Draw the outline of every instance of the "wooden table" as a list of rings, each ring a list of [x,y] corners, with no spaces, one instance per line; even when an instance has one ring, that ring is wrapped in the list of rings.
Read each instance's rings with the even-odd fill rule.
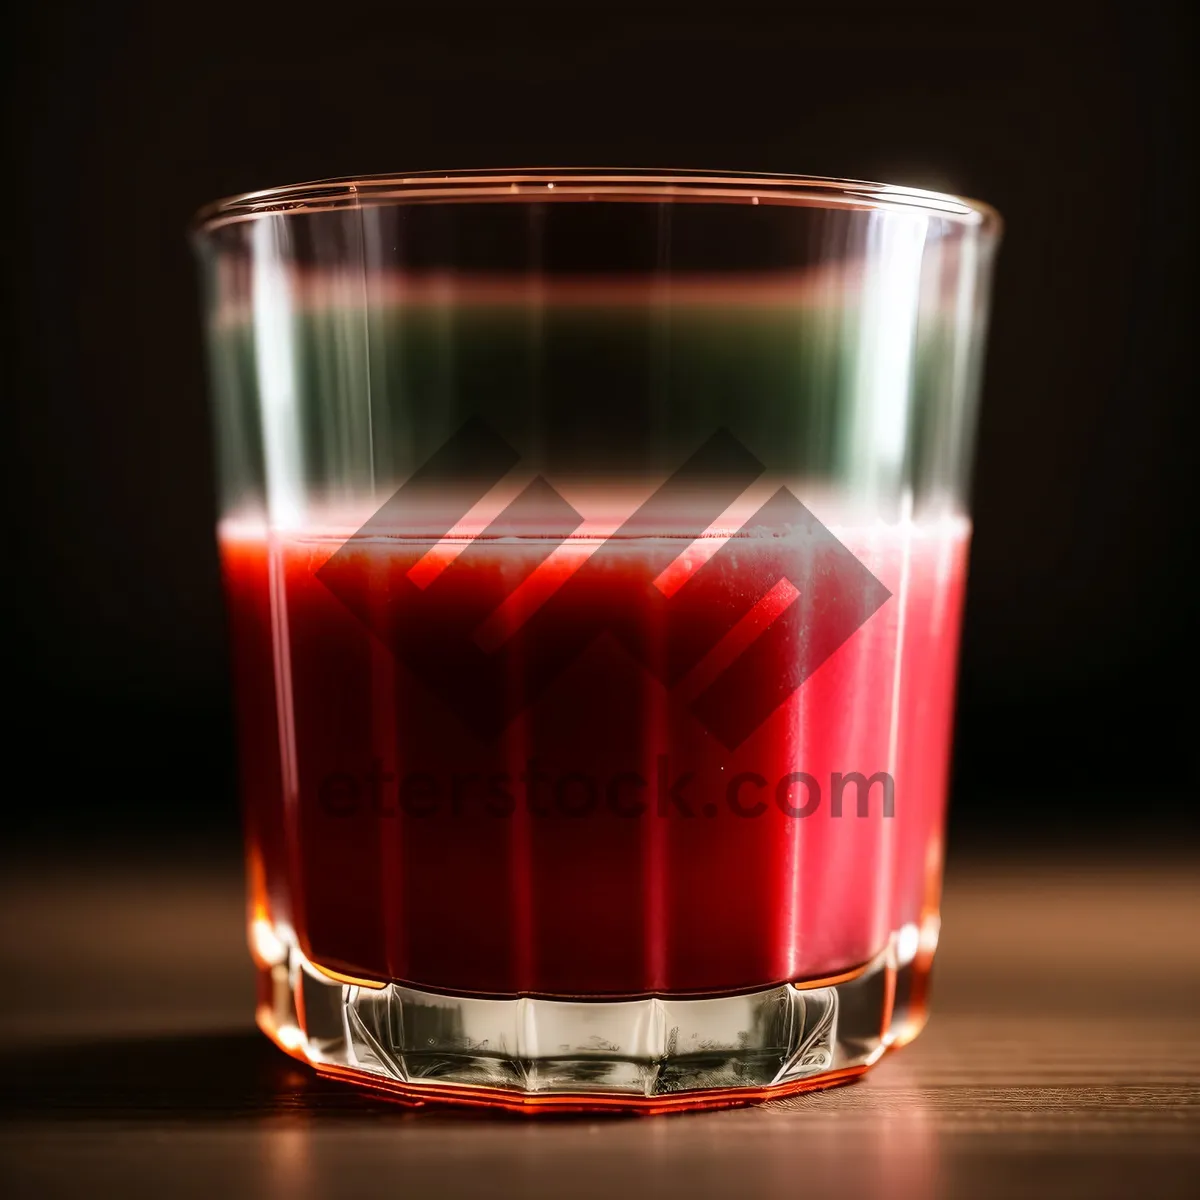
[[[166,854],[156,860],[11,866],[0,883],[0,1057],[3,1061],[0,1191],[9,1196],[314,1196],[338,1194],[580,1196],[932,1195],[937,1196],[1180,1196],[1200,1194],[1200,874],[1186,862],[993,864],[959,859],[951,866],[931,1025],[914,1046],[886,1060],[858,1084],[749,1110],[659,1118],[534,1119],[399,1108],[317,1079],[272,1048],[249,1025],[252,989],[241,938],[241,890],[235,867]]]

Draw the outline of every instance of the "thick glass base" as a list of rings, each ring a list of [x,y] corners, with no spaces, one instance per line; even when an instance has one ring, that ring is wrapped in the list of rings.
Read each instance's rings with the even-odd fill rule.
[[[286,929],[256,921],[251,938],[259,971],[258,1025],[283,1049],[325,1074],[386,1092],[407,1103],[444,1102],[538,1111],[628,1110],[650,1112],[742,1105],[845,1082],[867,1070],[889,1047],[910,1041],[922,1027],[937,924],[934,917],[922,929],[906,925],[871,962],[834,977],[712,997],[656,996],[617,1000],[532,997],[482,998],[433,993],[402,985],[347,979],[309,962]]]

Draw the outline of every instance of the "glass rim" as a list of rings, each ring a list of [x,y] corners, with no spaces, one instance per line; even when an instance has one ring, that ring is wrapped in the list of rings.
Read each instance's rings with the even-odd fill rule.
[[[998,238],[1004,225],[1000,214],[989,204],[957,195],[890,184],[815,175],[751,174],[729,171],[575,168],[528,168],[420,172],[337,177],[241,193],[204,205],[190,223],[192,233],[200,236],[230,224],[251,221],[267,215],[288,215],[381,206],[390,203],[533,202],[581,200],[634,201],[674,200],[887,211],[920,211]]]

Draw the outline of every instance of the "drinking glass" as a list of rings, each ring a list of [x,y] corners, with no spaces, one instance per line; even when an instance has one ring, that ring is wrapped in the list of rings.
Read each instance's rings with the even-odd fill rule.
[[[259,976],[257,1023],[281,1047],[322,1071],[414,1101],[441,1100],[522,1109],[675,1108],[732,1105],[850,1079],[921,1029],[936,942],[957,647],[970,529],[965,504],[998,216],[984,204],[893,186],[819,178],[659,172],[534,170],[334,180],[245,195],[210,206],[196,220],[220,471],[219,541],[231,634],[246,832],[250,945]]]

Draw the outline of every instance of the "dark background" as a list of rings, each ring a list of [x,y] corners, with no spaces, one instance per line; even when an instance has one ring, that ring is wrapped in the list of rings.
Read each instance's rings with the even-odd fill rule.
[[[10,768],[5,813],[21,844],[172,834],[237,839],[223,623],[212,532],[214,500],[196,290],[184,227],[199,204],[228,193],[331,175],[462,167],[549,165],[675,166],[851,176],[953,190],[990,200],[1005,216],[975,484],[976,537],[965,631],[952,842],[1044,846],[1193,836],[1186,619],[1194,609],[1190,446],[1182,425],[1194,386],[1191,295],[1196,274],[1193,41],[1186,4],[974,5],[922,10],[747,5],[646,7],[307,4],[180,7],[170,4],[24,5],[7,33],[8,246],[14,314],[6,353],[5,452]]]

